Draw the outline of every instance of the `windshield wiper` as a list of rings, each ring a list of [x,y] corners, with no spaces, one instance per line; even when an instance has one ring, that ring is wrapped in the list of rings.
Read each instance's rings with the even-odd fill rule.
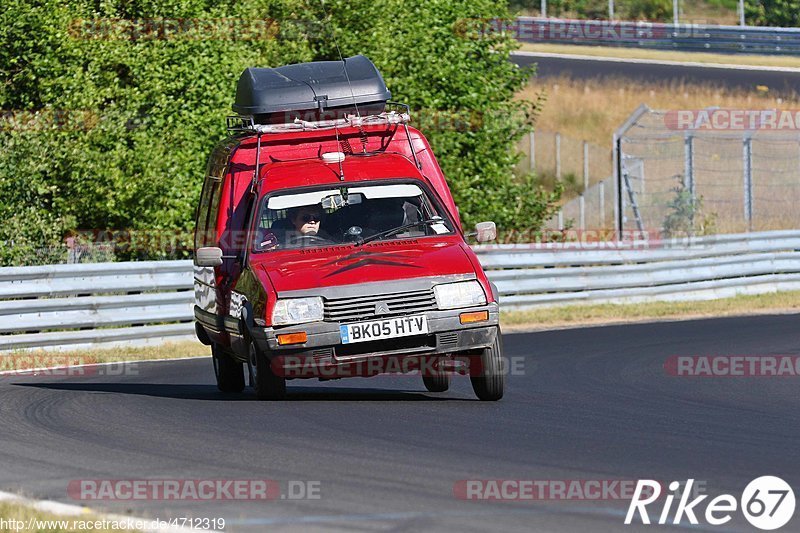
[[[365,238],[359,240],[355,242],[355,246],[360,246],[378,239],[385,237],[410,229],[423,225],[430,225],[440,223],[444,223],[444,219],[440,217],[437,216],[413,223],[406,224],[380,232]]]

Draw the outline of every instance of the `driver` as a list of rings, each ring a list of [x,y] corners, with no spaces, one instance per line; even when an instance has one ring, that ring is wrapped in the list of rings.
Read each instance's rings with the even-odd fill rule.
[[[331,240],[330,236],[321,226],[325,216],[324,209],[318,204],[303,206],[288,209],[287,218],[294,228],[294,232],[288,232],[287,239],[289,242],[306,237],[316,237],[320,240]]]
[[[298,233],[304,235],[317,236],[320,232],[320,228],[321,222],[324,216],[324,212],[320,205],[308,205],[289,209],[288,214],[288,218]]]

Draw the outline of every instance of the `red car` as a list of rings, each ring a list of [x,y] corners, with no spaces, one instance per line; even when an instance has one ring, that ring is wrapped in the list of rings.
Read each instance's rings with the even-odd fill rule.
[[[497,293],[465,239],[458,211],[441,170],[425,137],[409,125],[408,107],[394,104],[379,72],[367,58],[358,55],[339,62],[315,62],[268,69],[246,69],[239,82],[234,110],[240,114],[227,122],[232,135],[217,146],[211,155],[196,217],[195,250],[196,333],[201,342],[211,346],[219,390],[238,393],[245,388],[244,368],[259,399],[277,399],[285,396],[287,378],[335,379],[396,371],[420,373],[429,392],[446,392],[451,373],[469,373],[476,396],[483,400],[498,400],[503,396],[504,381]],[[497,237],[494,222],[477,224],[475,236],[480,243]]]

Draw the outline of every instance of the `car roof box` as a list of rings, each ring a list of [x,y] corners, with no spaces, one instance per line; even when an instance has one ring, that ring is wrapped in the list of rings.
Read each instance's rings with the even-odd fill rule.
[[[296,119],[315,121],[342,118],[349,114],[372,115],[382,113],[391,95],[380,73],[372,62],[364,56],[358,55],[339,61],[324,61],[296,64],[273,68],[246,68],[239,80],[233,110],[243,116],[252,116],[257,124],[279,124],[292,122]]]

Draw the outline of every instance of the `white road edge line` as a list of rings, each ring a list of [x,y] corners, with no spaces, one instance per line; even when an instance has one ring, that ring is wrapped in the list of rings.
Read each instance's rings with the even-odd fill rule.
[[[122,527],[131,521],[147,524],[154,523],[155,519],[140,518],[131,516],[98,513],[87,507],[47,500],[37,500],[24,497],[8,492],[0,491],[0,503],[11,503],[16,504],[50,514],[59,516],[74,517],[84,516],[91,514],[102,520],[117,522]],[[168,525],[164,527],[150,527],[137,529],[146,533],[193,533],[202,530],[186,527]],[[222,533],[215,530],[204,530],[208,533]]]
[[[794,67],[760,66],[716,63],[690,62],[686,62],[669,60],[657,60],[633,58],[625,58],[602,56],[565,54],[544,52],[518,51],[511,52],[511,56],[536,57],[588,61],[622,63],[642,64],[702,68],[708,68],[728,70],[771,72],[800,73],[800,68]]]
[[[92,367],[116,365],[123,364],[160,362],[183,361],[210,357],[210,355],[205,355],[201,356],[193,356],[177,358],[148,359],[140,360],[134,360],[116,361],[100,363],[90,363],[75,365],[62,365],[50,367],[44,367],[29,369],[21,369],[0,371],[0,376],[9,375],[29,374],[39,372],[87,367]],[[4,357],[12,357],[15,355],[9,354],[0,354],[0,360]],[[26,355],[22,354],[18,357],[26,357]]]

